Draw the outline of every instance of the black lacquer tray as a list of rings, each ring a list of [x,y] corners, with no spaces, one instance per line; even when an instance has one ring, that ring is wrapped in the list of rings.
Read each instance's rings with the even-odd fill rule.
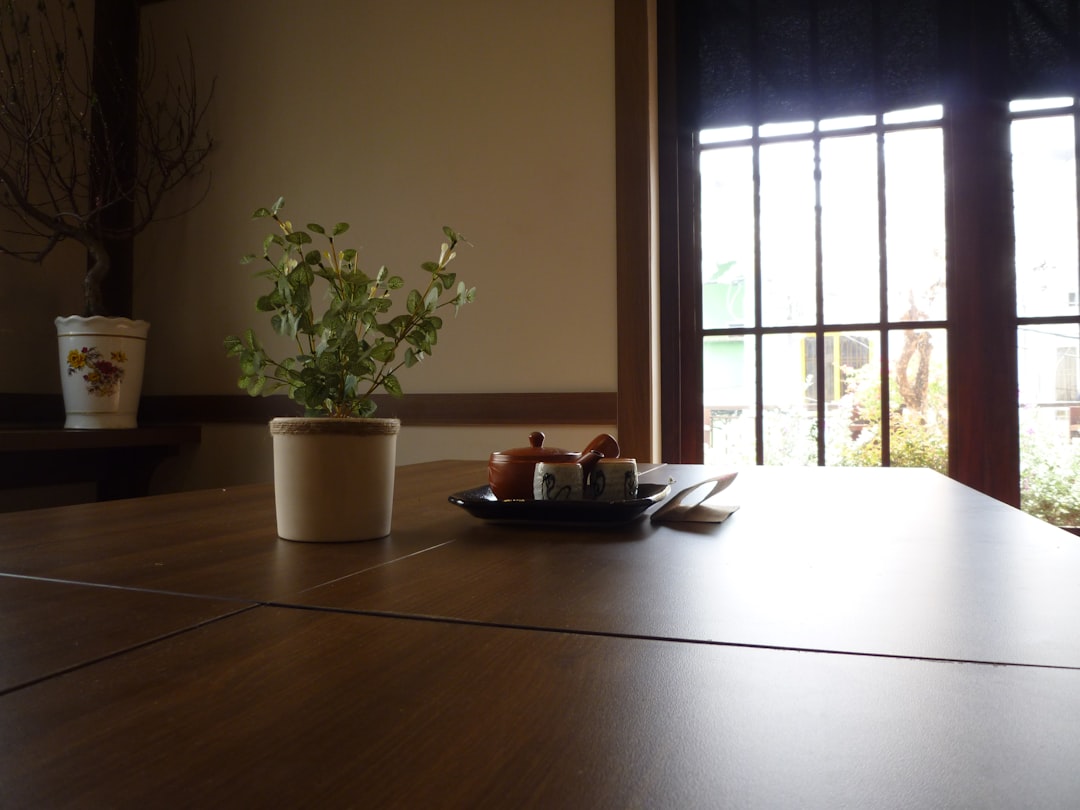
[[[555,501],[517,500],[499,501],[487,485],[459,492],[449,496],[450,502],[463,508],[474,516],[485,520],[500,521],[520,521],[534,523],[617,524],[631,521],[643,514],[648,508],[660,502],[670,494],[670,485],[641,483],[638,488],[638,498],[612,502],[588,500],[559,500]]]

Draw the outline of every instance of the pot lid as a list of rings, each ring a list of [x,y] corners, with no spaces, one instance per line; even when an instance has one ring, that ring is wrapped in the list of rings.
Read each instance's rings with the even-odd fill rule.
[[[530,446],[510,449],[492,453],[492,460],[498,462],[512,462],[519,461],[523,462],[552,461],[575,461],[580,457],[580,453],[558,448],[542,446],[546,435],[540,431],[535,431],[529,434]]]

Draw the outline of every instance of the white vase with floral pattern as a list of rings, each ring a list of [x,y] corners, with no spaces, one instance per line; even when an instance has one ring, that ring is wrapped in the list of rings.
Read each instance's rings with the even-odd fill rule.
[[[137,427],[137,413],[141,391],[149,322],[125,318],[68,316],[56,318],[62,390],[66,413],[65,428],[85,429],[132,428]]]

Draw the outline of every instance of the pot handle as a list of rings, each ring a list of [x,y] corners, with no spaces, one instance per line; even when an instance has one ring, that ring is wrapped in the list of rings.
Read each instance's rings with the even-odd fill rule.
[[[591,441],[582,452],[582,462],[588,453],[597,453],[600,457],[607,458],[619,458],[621,450],[617,441],[614,437],[609,434],[600,434]],[[593,460],[592,465],[598,460],[598,458]]]
[[[587,449],[581,456],[577,463],[582,467],[582,476],[583,480],[587,480],[593,469],[600,460],[606,456],[596,450]]]

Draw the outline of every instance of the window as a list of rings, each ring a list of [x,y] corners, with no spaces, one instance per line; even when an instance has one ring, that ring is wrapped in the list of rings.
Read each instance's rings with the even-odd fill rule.
[[[823,463],[900,463],[925,456],[903,451],[901,438],[925,438],[928,430],[912,431],[911,425],[930,426],[941,470],[945,468],[945,262],[941,111],[940,106],[875,116],[710,130],[699,133],[702,277],[703,403],[708,413],[732,414],[707,426],[703,459],[708,463],[816,464]]]
[[[1076,62],[1079,18],[1064,0],[1006,0],[976,11],[960,4],[743,0],[715,4],[701,0],[660,21],[688,37],[693,46],[661,53],[661,107],[681,125],[662,143],[661,189],[666,165],[679,178],[661,200],[661,246],[677,242],[677,281],[662,288],[680,302],[662,307],[665,366],[664,454],[669,460],[801,464],[897,464],[935,467],[970,485],[1063,525],[1080,524],[1080,402],[1075,399],[1080,333],[1080,260],[1077,255],[1077,105],[1067,65]]]

